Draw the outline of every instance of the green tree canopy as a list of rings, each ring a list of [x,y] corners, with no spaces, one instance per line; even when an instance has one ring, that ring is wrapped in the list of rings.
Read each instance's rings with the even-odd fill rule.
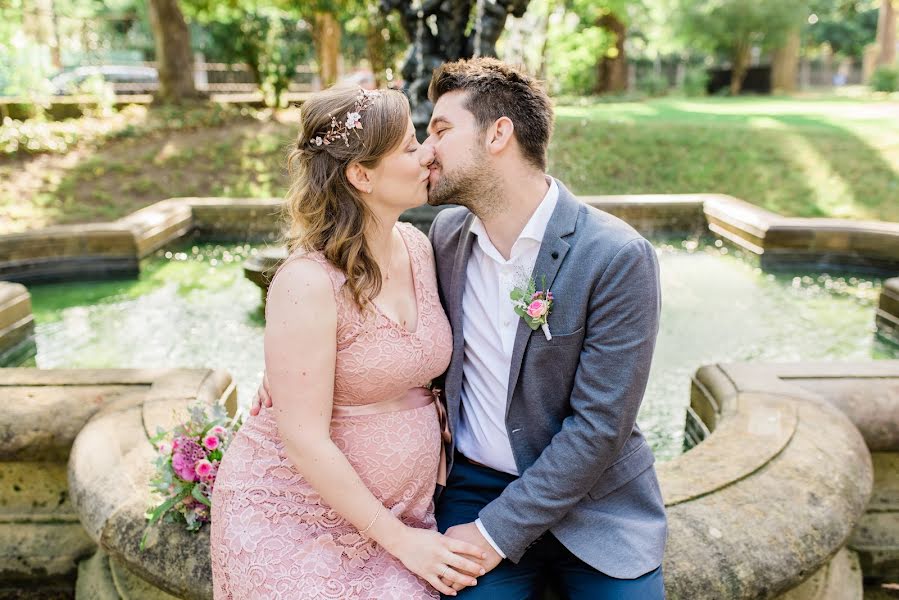
[[[769,50],[779,45],[790,31],[801,25],[806,20],[808,12],[807,0],[754,0],[750,2],[743,0],[679,0],[676,14],[680,33],[690,42],[708,51],[728,58],[732,66],[731,93],[739,94],[749,63],[752,47]]]

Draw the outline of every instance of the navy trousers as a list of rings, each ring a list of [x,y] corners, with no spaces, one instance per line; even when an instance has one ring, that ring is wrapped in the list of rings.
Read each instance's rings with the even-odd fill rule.
[[[583,562],[566,549],[551,533],[547,532],[526,552],[517,565],[505,559],[493,570],[479,578],[476,586],[463,589],[456,598],[462,600],[543,600],[547,587],[563,597],[572,600],[663,600],[665,596],[661,566],[635,579],[617,579],[604,574]],[[457,454],[446,488],[440,497],[436,509],[436,517],[439,530],[444,533],[451,526],[475,521],[481,508],[500,495],[504,488],[517,477],[475,464]],[[601,536],[596,543],[602,543]]]

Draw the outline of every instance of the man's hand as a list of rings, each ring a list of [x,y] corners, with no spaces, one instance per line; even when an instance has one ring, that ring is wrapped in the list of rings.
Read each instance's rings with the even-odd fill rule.
[[[251,405],[250,412],[251,416],[257,416],[259,413],[263,405],[269,409],[273,406],[267,375],[264,375],[262,382]]]
[[[486,558],[479,561],[487,573],[500,564],[502,558],[484,537],[474,522],[473,522],[450,527],[444,535],[472,543],[482,548],[486,554]],[[458,584],[454,584],[453,587],[457,591],[463,587]]]

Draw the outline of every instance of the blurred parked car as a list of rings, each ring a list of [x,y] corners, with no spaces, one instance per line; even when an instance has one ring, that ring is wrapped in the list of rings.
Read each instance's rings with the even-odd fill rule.
[[[95,66],[82,66],[56,75],[50,81],[56,95],[60,95],[73,93],[87,79],[97,76],[107,83],[111,84],[116,93],[144,93],[156,90],[158,86],[158,74],[156,69],[152,67],[128,65],[97,65]]]

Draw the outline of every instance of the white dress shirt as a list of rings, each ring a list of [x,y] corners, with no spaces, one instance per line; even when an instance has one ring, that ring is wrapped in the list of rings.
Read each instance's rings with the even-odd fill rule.
[[[512,351],[520,317],[515,313],[509,296],[512,289],[526,284],[533,271],[547,225],[558,201],[559,189],[554,179],[548,177],[549,189],[511,248],[509,260],[504,259],[489,238],[481,220],[475,216],[470,231],[477,236],[467,266],[462,308],[464,347],[460,421],[456,433],[456,448],[468,458],[496,470],[515,475],[519,474],[514,458],[505,422],[506,407]],[[505,557],[477,519],[476,526],[501,556]]]

